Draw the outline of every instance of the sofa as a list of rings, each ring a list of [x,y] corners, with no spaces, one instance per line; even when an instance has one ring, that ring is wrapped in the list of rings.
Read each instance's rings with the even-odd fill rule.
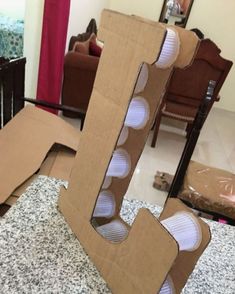
[[[62,89],[62,104],[65,105],[75,107],[84,111],[87,110],[92,91],[101,52],[101,48],[96,43],[96,37],[97,31],[96,24],[94,19],[92,19],[89,24],[85,33],[70,37],[69,50],[65,56],[64,61],[64,75]],[[76,115],[68,111],[63,111],[63,115],[69,117],[75,117]]]

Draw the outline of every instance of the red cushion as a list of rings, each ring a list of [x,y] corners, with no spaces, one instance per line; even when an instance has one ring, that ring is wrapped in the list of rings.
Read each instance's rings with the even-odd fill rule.
[[[97,45],[94,41],[91,41],[89,45],[89,51],[90,55],[91,55],[95,56],[100,57],[102,52],[102,48]]]

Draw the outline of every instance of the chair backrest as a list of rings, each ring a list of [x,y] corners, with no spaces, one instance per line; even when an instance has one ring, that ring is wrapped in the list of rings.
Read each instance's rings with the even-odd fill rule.
[[[24,99],[20,99],[24,97],[25,69],[26,58],[21,58],[13,60],[7,60],[2,58],[0,61],[0,129],[19,111],[24,107]]]
[[[167,197],[177,197],[183,182],[189,164],[194,150],[200,134],[201,128],[202,128],[207,116],[210,109],[210,105],[214,92],[216,85],[215,81],[210,80],[208,85],[206,94],[202,102],[198,111],[191,130],[186,143],[180,160],[174,177]]]
[[[221,57],[220,54],[221,50],[209,39],[203,39],[201,41],[193,63],[185,69],[174,69],[173,73],[168,86],[164,97],[165,101],[170,101],[176,103],[183,104],[197,109],[200,105],[202,100],[205,96],[207,89],[209,80],[214,80],[216,84],[211,102],[212,105],[217,98],[220,90],[226,78],[233,63],[232,62]]]

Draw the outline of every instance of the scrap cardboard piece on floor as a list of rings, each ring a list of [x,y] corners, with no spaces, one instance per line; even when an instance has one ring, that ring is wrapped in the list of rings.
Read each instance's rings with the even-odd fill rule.
[[[165,68],[157,68],[154,64],[160,55],[166,35],[166,25],[147,20],[134,16],[128,16],[107,10],[103,10],[98,36],[105,43],[101,56],[87,115],[74,165],[67,190],[62,189],[59,204],[60,209],[74,232],[108,284],[113,293],[143,293],[154,294],[158,292],[178,255],[178,247],[176,242],[173,238],[150,212],[145,209],[140,210],[131,228],[126,225],[129,232],[128,236],[120,243],[113,243],[97,233],[95,225],[101,221],[107,223],[115,219],[124,223],[119,216],[122,201],[143,148],[152,125],[173,66],[184,67],[191,63],[199,42],[194,33],[178,28],[170,28],[179,35],[180,43],[179,52],[174,64]],[[131,166],[128,176],[122,178],[114,177],[108,189],[114,194],[116,205],[116,211],[111,219],[92,218],[98,195],[101,190],[112,155],[117,146],[118,139],[123,126],[129,105],[133,96],[142,96],[149,106],[149,118],[145,126],[141,129],[134,129],[130,127],[127,141],[118,148],[122,148],[129,154]],[[143,63],[148,64],[147,68],[149,76],[146,86],[138,93],[133,94],[136,83]],[[184,276],[190,275],[191,265]],[[207,231],[204,239],[208,241],[209,235]],[[184,280],[180,282],[181,287],[185,283],[185,276]]]
[[[5,201],[4,204],[11,206],[15,204],[18,199],[26,190],[31,184],[34,181],[41,175],[46,175],[44,176],[52,177],[63,180],[68,181],[74,162],[76,152],[68,147],[61,145],[56,145],[55,143],[56,147],[52,146],[51,151],[49,151],[38,172],[33,175],[17,188],[13,192]],[[7,211],[4,209],[3,207],[3,211]],[[1,203],[0,206],[1,208]]]
[[[26,190],[31,184],[31,183],[37,179],[39,175],[44,175],[50,177],[52,177],[63,180],[68,181],[74,162],[76,152],[70,148],[60,145],[55,148],[51,147],[53,151],[49,151],[38,172],[33,175],[15,190],[13,191],[12,195],[7,198],[4,203],[10,206],[14,205],[18,199]]]
[[[18,113],[0,132],[0,177],[1,181],[0,190],[0,203],[4,203],[8,197],[22,184],[34,174],[35,174],[40,167],[49,150],[55,143],[63,145],[77,152],[79,141],[80,133],[74,128],[60,118],[36,107],[27,106]],[[61,162],[57,165],[61,168]],[[23,191],[19,192],[16,192],[17,195]],[[13,199],[10,199],[11,204]]]
[[[65,146],[59,145],[58,145],[48,153],[48,155],[42,164],[38,173],[36,174],[40,175],[44,175],[67,181],[69,180],[70,174],[73,166],[76,153],[75,151]]]

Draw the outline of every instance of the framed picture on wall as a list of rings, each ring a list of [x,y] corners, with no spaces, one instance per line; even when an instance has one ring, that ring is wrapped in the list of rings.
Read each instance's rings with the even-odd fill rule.
[[[181,27],[185,27],[187,23],[188,19],[193,3],[194,0],[164,0],[159,20],[159,22],[170,23],[168,24],[176,25]]]

